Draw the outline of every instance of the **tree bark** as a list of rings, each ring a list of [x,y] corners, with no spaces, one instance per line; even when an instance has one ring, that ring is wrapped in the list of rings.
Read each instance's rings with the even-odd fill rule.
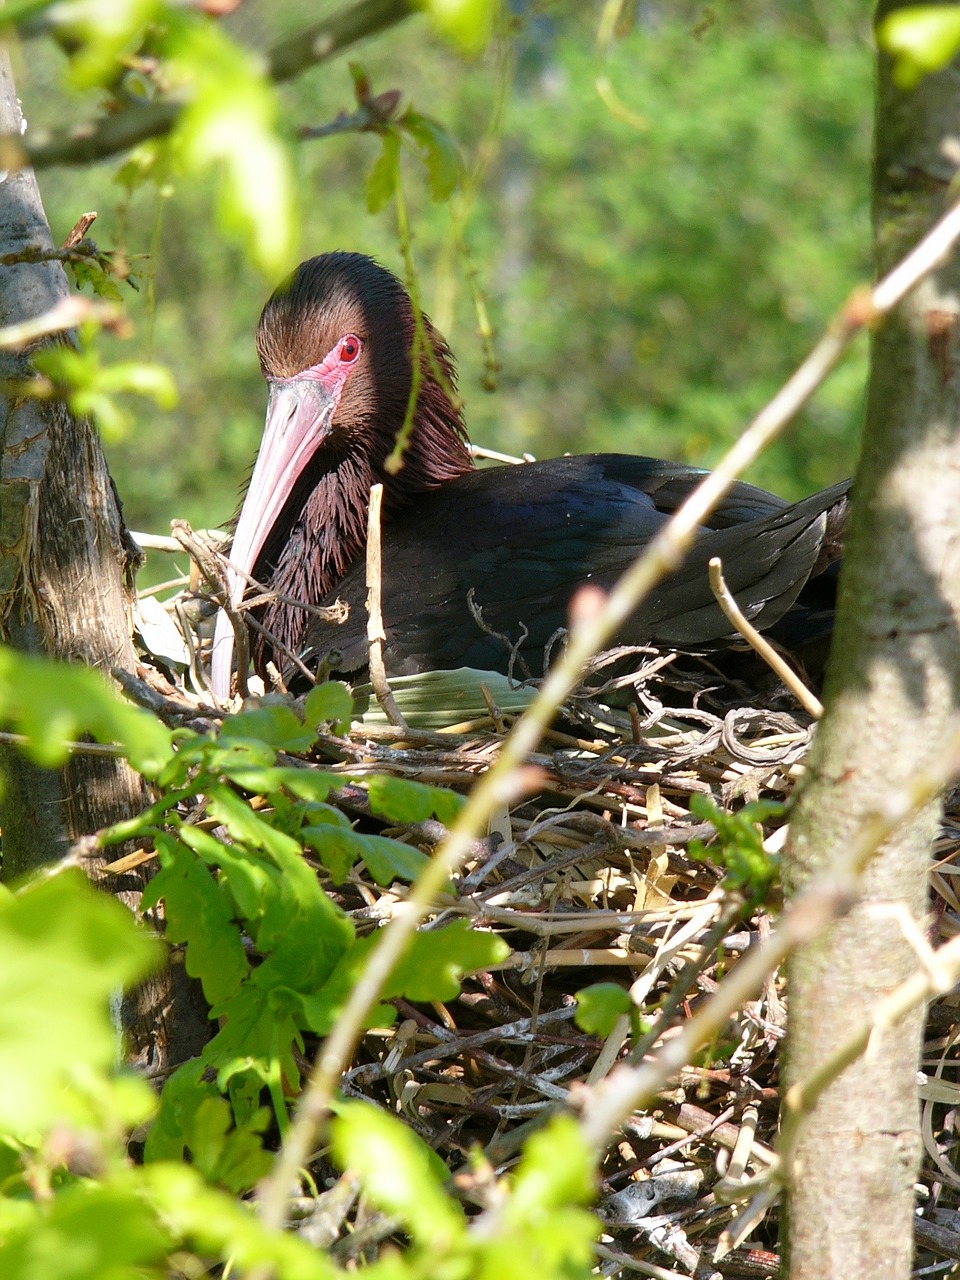
[[[835,641],[826,679],[826,705],[794,816],[785,868],[788,894],[844,850],[864,817],[882,805],[891,782],[923,770],[941,752],[960,701],[960,266],[953,260],[922,284],[873,338],[863,449],[854,491],[854,510],[841,582]],[[897,1025],[874,1035],[869,1053],[836,1079],[804,1124],[790,1169],[785,1249],[790,1277],[907,1279],[911,1270],[914,1186],[921,1152],[916,1085],[922,1010]],[[880,852],[865,877],[863,899],[846,918],[792,958],[788,966],[790,1019],[785,1066],[786,1086],[808,1078],[884,995],[916,968],[916,954],[887,909],[901,903],[922,929],[927,872],[940,809],[932,805],[907,823]],[[943,210],[957,163],[944,146],[960,118],[960,78],[954,67],[905,92],[893,86],[888,58],[880,56],[875,137],[874,200],[875,261],[879,273],[896,263]],[[881,0],[878,17],[903,0]]]
[[[62,403],[0,398],[0,640],[22,651],[83,663],[109,674],[115,668],[135,670],[127,577],[136,548],[127,534],[97,434],[89,422],[75,418]],[[11,881],[63,856],[72,841],[140,811],[150,801],[142,781],[123,760],[77,753],[59,774],[38,768],[13,749],[1,748],[0,761],[4,784],[0,797],[4,880]],[[192,1055],[206,1030],[192,1000],[177,1000],[177,1019],[171,1017],[176,991],[187,985],[182,969],[147,982],[123,1009],[134,1055],[157,1066]],[[51,238],[35,176],[23,169],[0,180],[0,253],[16,253],[32,246],[51,247]],[[61,264],[46,262],[0,267],[0,325],[44,314],[69,292]],[[21,131],[22,119],[6,50],[0,50],[0,132]],[[0,378],[17,380],[31,376],[25,357],[0,352]],[[138,905],[143,879],[131,875],[109,885],[134,910]]]

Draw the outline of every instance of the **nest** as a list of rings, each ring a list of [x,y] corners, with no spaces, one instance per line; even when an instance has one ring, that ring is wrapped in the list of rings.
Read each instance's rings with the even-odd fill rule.
[[[678,1031],[745,951],[771,930],[777,903],[742,914],[731,901],[722,867],[709,856],[690,856],[693,842],[710,843],[716,829],[690,810],[694,796],[707,796],[728,811],[755,800],[787,801],[802,770],[814,723],[781,689],[754,696],[708,663],[647,656],[617,686],[631,690],[631,705],[617,710],[602,700],[612,692],[594,672],[531,757],[537,789],[495,815],[458,877],[455,896],[432,920],[463,916],[499,934],[511,948],[504,964],[466,979],[458,1000],[425,1008],[398,999],[396,1024],[367,1034],[341,1084],[345,1095],[364,1097],[400,1116],[443,1158],[468,1202],[487,1168],[507,1169],[524,1139],[553,1109],[567,1105],[629,1052],[641,1055]],[[672,1080],[649,1111],[632,1117],[601,1166],[599,1266],[604,1274],[773,1277],[777,1272],[778,1205],[769,1201],[746,1213],[736,1188],[774,1166],[778,1108],[778,1058],[787,1018],[782,978],[775,972],[756,999],[742,1006],[717,1042]],[[451,703],[449,728],[395,728],[372,719],[318,745],[323,765],[356,778],[366,772],[400,776],[466,793],[490,763],[519,711],[486,686],[479,715],[462,716],[476,690]],[[955,1155],[957,998],[945,995],[931,1008],[924,1049],[923,1135],[927,1151],[918,1232],[918,1271],[960,1256]],[[355,1202],[356,1188],[331,1173],[330,1189],[303,1205],[301,1229],[343,1259],[373,1251],[397,1226]],[[579,1029],[576,993],[597,983],[618,983],[651,1021],[638,1029],[623,1017],[605,1039]],[[960,796],[950,796],[931,880],[940,933],[952,937],[960,911],[951,865],[960,841]],[[340,889],[329,889],[362,933],[390,919],[404,890],[380,888],[358,868]],[[445,837],[442,824],[431,820],[384,832],[428,850]],[[364,788],[351,781],[335,800],[354,821],[374,831]],[[763,822],[763,848],[775,857],[787,834],[782,813]],[[181,681],[175,695],[198,706]],[[349,1214],[353,1232],[336,1238]],[[170,682],[152,679],[170,696]]]

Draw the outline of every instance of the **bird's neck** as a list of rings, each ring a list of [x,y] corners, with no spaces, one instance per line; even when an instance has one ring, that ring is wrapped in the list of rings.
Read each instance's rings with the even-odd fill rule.
[[[370,488],[378,482],[384,485],[384,520],[390,520],[423,494],[473,469],[473,461],[459,431],[428,422],[416,426],[399,472],[389,475],[383,466],[396,438],[394,433],[382,433],[366,452],[328,453],[310,468],[309,491],[290,524],[285,546],[273,549],[254,577],[268,578],[271,589],[289,601],[319,602],[335,588],[352,564],[365,552]],[[278,600],[265,607],[261,620],[266,629],[291,651],[297,651],[310,615],[293,604]],[[261,637],[254,647],[262,654],[266,649]]]

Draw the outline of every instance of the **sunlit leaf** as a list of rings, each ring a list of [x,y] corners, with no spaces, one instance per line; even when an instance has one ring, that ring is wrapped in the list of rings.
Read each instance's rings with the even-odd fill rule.
[[[207,867],[186,848],[169,837],[158,837],[158,847],[166,852],[160,869],[144,890],[142,909],[147,911],[161,899],[165,901],[166,940],[171,943],[186,943],[185,966],[189,975],[200,980],[208,1003],[213,1004],[227,998],[237,990],[249,971],[240,931],[233,917],[232,904],[215,881]]]
[[[894,78],[899,87],[906,89],[913,87],[928,74],[941,70],[949,64],[960,49],[960,12],[955,5],[922,5],[897,10],[887,15],[878,27],[877,36],[881,47],[894,56]]]
[[[540,1212],[555,1206],[590,1203],[596,1192],[595,1163],[594,1156],[577,1123],[571,1116],[555,1116],[544,1129],[532,1135],[526,1144],[514,1180],[510,1212],[512,1216],[523,1218],[526,1214]]]
[[[111,84],[121,70],[121,57],[136,52],[143,40],[147,26],[160,16],[166,6],[161,0],[63,0],[51,9],[50,18],[61,37],[73,47],[71,55],[70,78],[77,88],[86,88]]]
[[[426,0],[426,8],[437,30],[464,54],[476,54],[484,48],[491,36],[500,7],[499,0]]]
[[[352,708],[352,697],[346,686],[339,681],[327,681],[314,686],[304,698],[304,718],[307,725],[316,726],[332,722],[337,733],[345,732],[349,725]]]
[[[191,1248],[201,1254],[229,1260],[240,1274],[262,1267],[285,1280],[333,1280],[341,1274],[322,1252],[292,1232],[268,1230],[249,1206],[224,1193],[205,1185],[197,1172],[182,1164],[164,1163],[146,1167],[141,1173],[143,1190],[155,1206],[163,1223]]]
[[[400,1121],[366,1102],[339,1103],[331,1129],[334,1154],[342,1168],[357,1172],[370,1199],[381,1210],[399,1217],[414,1239],[442,1256],[465,1232],[465,1218],[456,1201],[445,1193],[442,1185],[447,1175],[446,1168],[430,1148]]]
[[[87,1118],[88,1071],[105,1079],[115,1065],[119,1041],[110,1016],[110,1001],[118,990],[142,978],[162,960],[158,943],[136,925],[130,912],[111,897],[95,892],[80,871],[68,871],[0,895],[0,1113],[0,1128],[11,1134],[24,1134],[68,1118]]]
[[[273,278],[289,268],[295,257],[297,236],[294,182],[287,146],[278,131],[279,112],[275,92],[258,61],[213,24],[182,14],[168,17],[167,47],[170,73],[188,96],[188,103],[170,137],[170,147],[189,169],[220,168],[219,216],[222,228],[245,243],[257,265]]]
[[[161,1265],[175,1241],[132,1177],[123,1179],[123,1185],[83,1182],[62,1190],[45,1205],[45,1212],[8,1235],[0,1247],[0,1275],[21,1280],[134,1280],[156,1273],[151,1264]]]
[[[635,1008],[626,989],[614,983],[597,983],[576,992],[577,1008],[575,1016],[576,1025],[589,1034],[595,1034],[605,1037],[612,1032],[617,1021],[622,1015],[632,1012]]]
[[[385,988],[385,995],[397,994],[416,1001],[453,1000],[461,993],[461,980],[466,973],[482,971],[507,959],[510,953],[508,945],[495,934],[471,927],[469,922],[460,920],[436,929],[418,931],[404,956],[394,970]]]
[[[316,740],[316,730],[300,720],[289,705],[280,702],[272,703],[265,701],[263,705],[243,711],[225,721],[220,733],[221,741],[236,738],[250,738],[269,745],[279,750],[292,751],[307,751]]]
[[[463,799],[457,793],[441,788],[430,786],[413,780],[383,775],[379,775],[370,779],[367,787],[371,810],[377,816],[402,825],[424,821],[434,816],[443,823],[450,823],[462,807]]]
[[[25,749],[38,763],[51,767],[62,763],[69,753],[68,741],[88,733],[100,743],[117,743],[137,770],[148,777],[155,777],[173,754],[171,731],[155,716],[122,700],[96,672],[17,653],[0,645],[0,722],[24,734],[28,741]]]

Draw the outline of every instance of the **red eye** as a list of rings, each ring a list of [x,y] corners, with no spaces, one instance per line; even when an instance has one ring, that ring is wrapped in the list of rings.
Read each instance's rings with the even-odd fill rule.
[[[362,344],[360,340],[357,336],[351,334],[344,337],[340,344],[339,355],[341,363],[351,364],[358,358],[362,348]]]

